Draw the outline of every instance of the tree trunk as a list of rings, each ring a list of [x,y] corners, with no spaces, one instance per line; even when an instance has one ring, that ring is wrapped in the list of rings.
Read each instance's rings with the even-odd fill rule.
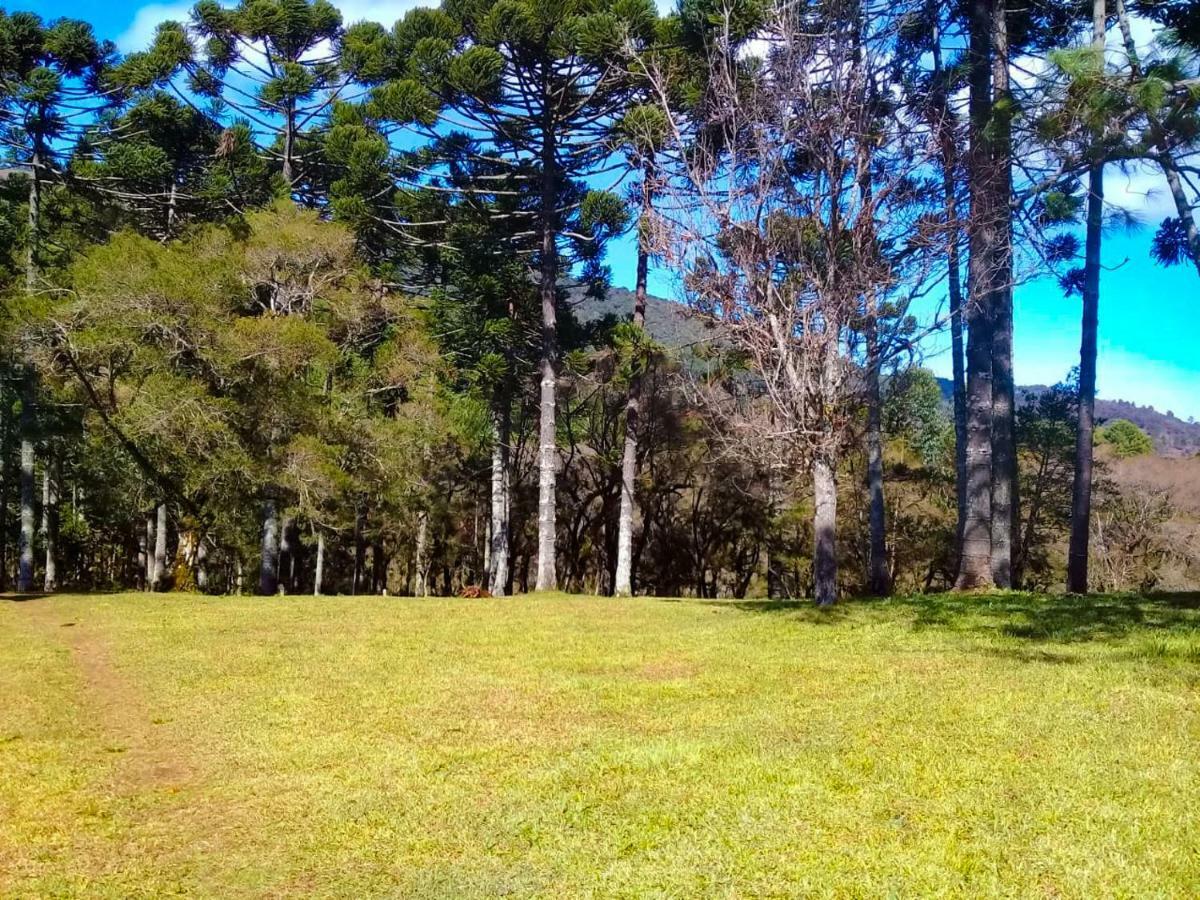
[[[147,529],[138,534],[138,546],[136,579],[138,587],[142,590],[148,590],[149,584],[148,574],[149,556],[149,549],[152,539],[148,540],[148,535],[151,530],[149,526],[150,520],[147,516]]]
[[[961,541],[956,588],[966,590],[995,585],[992,567],[992,425],[993,403],[992,366],[993,283],[994,249],[998,237],[996,217],[1006,211],[995,209],[994,169],[988,133],[992,115],[991,88],[992,0],[972,0],[968,57],[969,63],[971,141],[969,157],[969,179],[971,195],[969,275],[970,301],[968,305],[966,498],[965,518],[960,527]]]
[[[962,528],[966,520],[967,504],[967,401],[964,347],[964,316],[960,253],[960,232],[956,178],[959,165],[958,140],[954,114],[946,96],[941,48],[941,24],[935,23],[933,38],[933,56],[936,91],[935,108],[938,116],[944,209],[947,225],[948,292],[952,349],[953,411],[955,446],[957,519],[957,542],[961,546]]]
[[[1082,307],[1078,418],[1075,454],[1067,580],[1067,590],[1081,595],[1088,592],[1088,573],[1091,501],[1093,469],[1094,424],[1098,342],[1098,316],[1100,292],[1104,189],[1104,163],[1097,160],[1090,169],[1086,231],[1085,268]],[[1093,47],[1103,55],[1105,49],[1106,15],[1105,0],[1095,0],[1093,15]]]
[[[867,363],[866,367],[867,393],[867,449],[869,504],[869,528],[868,591],[875,596],[887,596],[891,589],[886,539],[886,516],[882,438],[882,399],[880,383],[882,361],[879,344],[876,315],[878,311],[872,297],[867,318]]]
[[[267,596],[277,594],[278,586],[280,540],[278,514],[274,499],[266,499],[263,504],[262,521],[261,561],[258,594]]]
[[[818,606],[827,607],[837,602],[837,583],[838,567],[836,541],[837,490],[835,470],[831,462],[818,455],[812,462],[812,473],[814,492],[814,546],[813,567],[814,599]]]
[[[22,436],[20,436],[20,535],[18,549],[20,555],[17,564],[17,590],[24,593],[34,589],[34,440],[32,436],[32,415],[26,415],[22,409]]]
[[[293,575],[294,571],[294,559],[296,548],[295,519],[290,516],[285,516],[280,527],[280,534],[278,568],[278,580],[284,587],[286,593],[294,593]]]
[[[384,550],[383,536],[378,533],[372,546],[372,594],[387,595],[387,562]]]
[[[41,180],[41,153],[39,143],[35,140],[30,162],[31,172],[28,200],[28,235],[26,251],[25,270],[26,290],[32,292],[36,289],[39,272],[38,254],[40,246]]]
[[[995,168],[995,195],[997,236],[993,266],[994,281],[992,366],[993,388],[992,438],[993,446],[992,511],[992,565],[995,584],[1003,589],[1012,587],[1013,536],[1018,507],[1017,455],[1015,437],[1015,381],[1013,371],[1013,265],[1011,201],[1012,187],[1011,130],[1009,119],[1012,100],[1009,83],[1009,51],[1007,31],[1007,0],[996,0],[994,11],[994,46],[993,69],[994,95],[998,105],[994,106],[992,152]]]
[[[325,550],[325,535],[323,530],[317,529],[317,538],[315,566],[313,596],[321,596],[323,585]]]
[[[43,588],[46,593],[53,592],[57,587],[56,542],[58,529],[57,516],[57,490],[56,467],[52,459],[47,459],[43,469],[42,531],[45,554]]]
[[[201,592],[208,592],[210,582],[208,568],[208,557],[209,553],[207,537],[201,536],[197,545],[195,555],[195,579],[197,589]]]
[[[295,101],[289,98],[286,103],[284,119],[283,148],[282,175],[288,186],[289,196],[295,181],[295,176],[293,163],[295,136]]]
[[[145,525],[145,545],[146,549],[145,560],[145,567],[143,572],[144,584],[144,590],[149,591],[153,590],[155,581],[154,554],[156,539],[155,515],[151,512],[146,514]]]
[[[556,502],[557,464],[556,401],[558,349],[556,303],[558,270],[557,245],[558,217],[557,206],[558,171],[556,142],[550,110],[554,101],[550,96],[551,87],[547,85],[542,131],[542,159],[540,213],[542,231],[540,277],[540,294],[542,314],[542,334],[539,369],[540,377],[538,548],[536,587],[539,592],[557,590],[556,553]]]
[[[415,549],[415,576],[414,595],[418,597],[428,597],[428,565],[427,554],[428,532],[428,514],[423,511],[418,514],[418,525]]]
[[[614,583],[614,593],[619,596],[632,595],[632,552],[636,497],[637,460],[642,388],[642,360],[635,357],[631,362],[632,368],[626,406],[625,433],[621,473],[621,490],[618,523],[617,562]],[[642,186],[642,210],[639,225],[637,262],[633,324],[640,335],[644,328],[648,284],[649,244],[648,228],[653,194],[653,166],[648,161],[644,167]]]
[[[491,507],[488,564],[488,581],[490,593],[498,597],[506,595],[510,574],[510,519],[511,509],[510,484],[511,450],[510,446],[511,416],[507,391],[502,391],[494,412],[495,434],[492,451]]]
[[[168,531],[168,509],[166,503],[161,503],[157,506],[154,552],[154,576],[152,589],[156,591],[166,590],[168,578],[167,557]]]
[[[0,591],[7,590],[8,581],[9,545],[8,510],[13,469],[11,455],[11,431],[12,405],[0,384]]]
[[[366,527],[366,508],[360,508],[356,514],[354,533],[354,565],[352,577],[352,594],[356,595],[360,593],[365,575],[365,555],[366,551],[364,534]]]

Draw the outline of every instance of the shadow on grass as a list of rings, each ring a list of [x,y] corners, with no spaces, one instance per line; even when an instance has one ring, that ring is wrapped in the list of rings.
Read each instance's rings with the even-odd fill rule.
[[[934,594],[875,599],[850,599],[830,609],[818,609],[807,601],[700,601],[758,614],[787,613],[803,621],[831,625],[875,615],[889,616],[899,611],[911,612],[913,628],[977,633],[1033,642],[1072,643],[1118,641],[1136,633],[1157,636],[1169,635],[1173,631],[1193,637],[1200,633],[1200,592],[1143,595],[1129,594],[1078,596],[1007,592],[990,594]],[[1029,658],[1065,664],[1072,658],[1037,651]]]
[[[0,593],[0,601],[15,602],[24,602],[44,599],[55,595],[43,592],[34,592],[20,593],[10,592],[8,593]]]

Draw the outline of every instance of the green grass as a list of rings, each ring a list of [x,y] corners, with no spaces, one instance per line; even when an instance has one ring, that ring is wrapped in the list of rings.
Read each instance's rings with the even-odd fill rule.
[[[843,896],[1186,897],[1200,895],[1200,598],[1041,599],[1022,595],[851,603],[825,614],[799,606],[546,597],[501,600],[273,599],[129,595],[0,602],[0,895],[134,897],[750,897]]]

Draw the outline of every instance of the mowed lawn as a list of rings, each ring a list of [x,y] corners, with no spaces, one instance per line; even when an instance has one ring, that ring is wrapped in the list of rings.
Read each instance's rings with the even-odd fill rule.
[[[1041,599],[1022,595],[854,602],[826,614],[801,606],[547,596],[498,600],[247,598],[125,595],[0,601],[0,895],[7,897],[760,897],[835,896],[1194,897],[1200,895],[1200,598]]]

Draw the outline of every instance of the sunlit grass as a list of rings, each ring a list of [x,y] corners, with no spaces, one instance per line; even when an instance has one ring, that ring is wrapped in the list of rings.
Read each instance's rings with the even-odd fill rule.
[[[1021,595],[851,603],[826,615],[802,606],[546,597],[501,600],[273,599],[129,595],[0,603],[0,896],[414,897],[725,896],[1197,896],[1200,890],[1200,602],[1195,598],[1042,599]]]

